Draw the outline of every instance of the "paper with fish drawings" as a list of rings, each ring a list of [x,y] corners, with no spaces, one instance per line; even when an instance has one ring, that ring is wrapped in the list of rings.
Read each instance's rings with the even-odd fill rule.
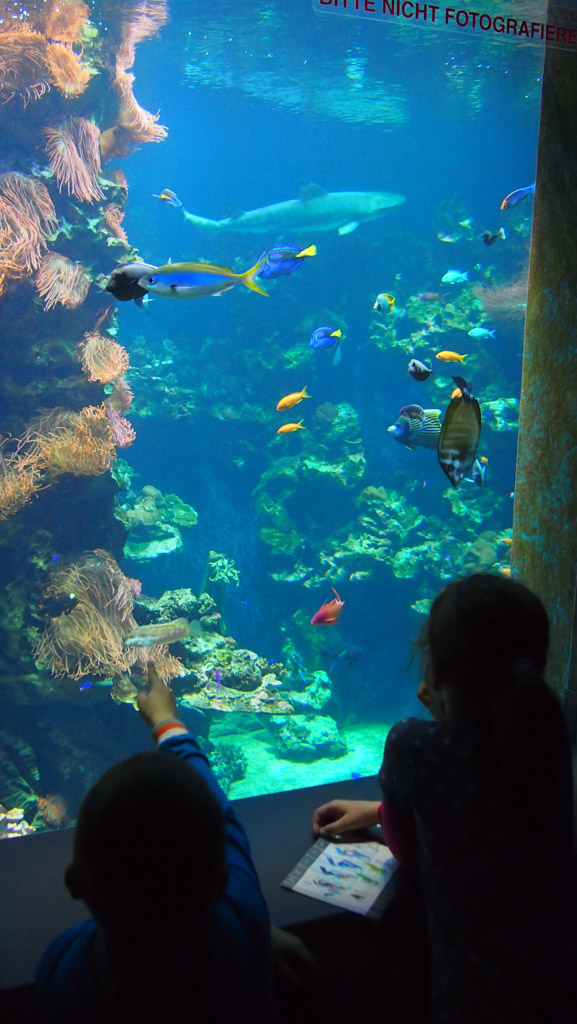
[[[361,914],[371,919],[378,919],[397,890],[395,875],[399,866],[388,847],[376,841],[343,842],[331,841],[321,838],[316,841],[281,884],[286,888],[321,901]]]

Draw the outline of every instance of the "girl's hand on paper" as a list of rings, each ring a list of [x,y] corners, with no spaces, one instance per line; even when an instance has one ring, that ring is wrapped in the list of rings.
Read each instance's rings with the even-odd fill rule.
[[[344,832],[378,824],[378,809],[380,805],[378,801],[346,800],[333,800],[315,810],[312,820],[312,827],[314,835],[326,838],[332,838]]]

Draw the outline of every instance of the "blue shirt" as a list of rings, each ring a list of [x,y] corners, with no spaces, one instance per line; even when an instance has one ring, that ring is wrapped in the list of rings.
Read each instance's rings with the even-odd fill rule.
[[[211,993],[211,1019],[217,1024],[270,1024],[278,1019],[271,958],[269,917],[251,855],[247,836],[232,806],[214,778],[206,758],[194,738],[187,733],[164,740],[161,748],[187,760],[203,776],[221,805],[226,824],[228,881],[224,895],[213,902],[202,920],[202,945],[208,949],[212,975],[209,982]],[[64,932],[54,941],[43,955],[37,971],[36,984],[42,1020],[56,1024],[100,1024],[110,1019],[93,961],[93,943],[99,927],[92,918]],[[194,961],[187,965],[190,976],[190,1007],[193,1020],[195,983]],[[171,925],[167,915],[167,934]]]

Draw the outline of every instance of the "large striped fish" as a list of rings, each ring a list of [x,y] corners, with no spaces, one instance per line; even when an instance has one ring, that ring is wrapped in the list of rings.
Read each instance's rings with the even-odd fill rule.
[[[441,424],[440,420],[441,410],[435,409],[423,410],[423,419],[401,414],[394,425],[388,427],[388,433],[401,443],[410,449],[421,447],[432,449],[437,449],[441,430]]]
[[[456,488],[474,465],[481,431],[481,413],[478,401],[471,395],[471,385],[459,376],[454,376],[453,380],[462,393],[458,396],[452,398],[446,412],[438,441],[438,459],[441,467]]]

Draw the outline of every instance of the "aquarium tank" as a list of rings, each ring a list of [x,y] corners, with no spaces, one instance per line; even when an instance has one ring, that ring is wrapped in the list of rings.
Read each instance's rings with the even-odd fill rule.
[[[224,789],[235,799],[375,774],[389,727],[404,714],[426,714],[415,698],[420,666],[411,653],[434,596],[447,580],[476,570],[510,574],[520,385],[543,58],[543,4],[494,2],[453,8],[324,0],[133,0],[0,2],[0,297],[2,360],[0,390],[0,835],[6,839],[72,824],[85,791],[108,765],[147,744],[135,704],[150,660],[173,690],[181,719],[197,734]]]

